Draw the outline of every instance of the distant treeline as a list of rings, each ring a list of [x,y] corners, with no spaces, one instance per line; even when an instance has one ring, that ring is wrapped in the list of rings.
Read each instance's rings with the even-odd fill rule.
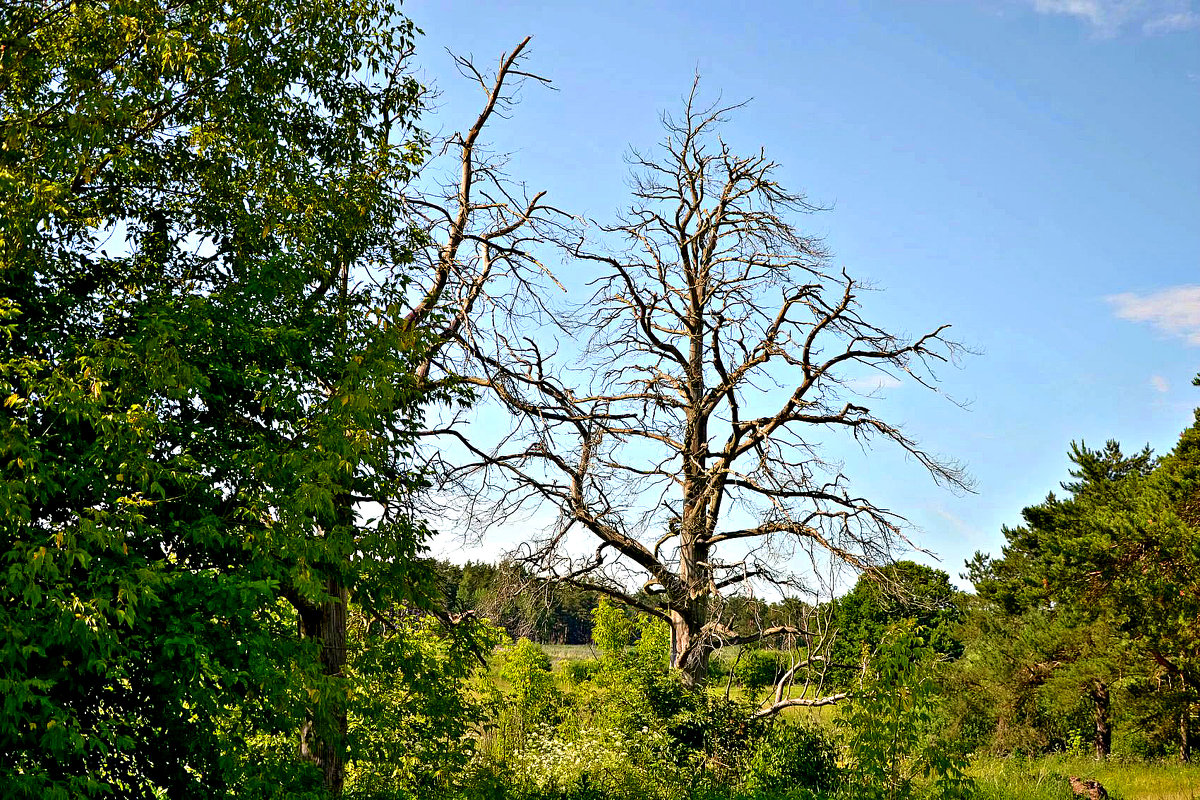
[[[906,561],[884,568],[878,576],[861,579],[849,593],[819,609],[796,597],[770,603],[755,598],[727,598],[721,616],[730,629],[741,635],[775,625],[793,625],[821,631],[835,629],[833,653],[838,672],[857,669],[861,662],[863,644],[876,645],[887,627],[898,620],[911,619],[927,631],[937,652],[956,656],[963,648],[953,636],[954,627],[962,620],[963,597],[953,588],[945,572]],[[470,561],[461,565],[438,559],[434,565],[447,610],[454,614],[473,612],[505,630],[512,639],[526,638],[541,644],[592,644],[593,616],[602,594],[535,577],[511,560],[494,563]]]
[[[434,565],[447,610],[453,614],[472,612],[503,628],[513,639],[526,638],[541,644],[586,644],[591,642],[593,612],[600,600],[597,593],[533,577],[516,563],[505,561],[494,564],[472,561],[459,565],[439,559]]]

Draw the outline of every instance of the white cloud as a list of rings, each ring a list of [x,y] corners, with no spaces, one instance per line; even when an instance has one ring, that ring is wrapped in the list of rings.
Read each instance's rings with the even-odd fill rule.
[[[1200,13],[1195,6],[1195,0],[1032,0],[1033,7],[1038,13],[1069,16],[1077,18],[1085,22],[1097,33],[1103,36],[1111,36],[1128,29],[1139,29],[1147,35],[1158,35],[1200,28]]]
[[[1124,293],[1110,296],[1105,299],[1115,308],[1115,313],[1118,318],[1134,322],[1148,323],[1163,333],[1182,338],[1191,345],[1200,346],[1200,285],[1187,285],[1169,288],[1155,293],[1143,295]]]
[[[1160,393],[1169,393],[1170,387],[1168,380],[1160,375],[1156,374],[1151,376],[1150,381],[1153,388]]]
[[[952,513],[941,505],[934,505],[931,510],[938,516],[950,524],[955,532],[971,541],[976,541],[986,538],[985,534],[977,528],[969,524],[959,517]]]
[[[1143,25],[1143,32],[1153,35],[1196,29],[1200,28],[1200,13],[1188,10],[1164,15],[1160,17],[1147,20]]]
[[[872,396],[884,390],[899,387],[903,385],[900,379],[890,374],[882,374],[850,379],[845,381],[845,385],[853,391],[865,395]]]
[[[1093,25],[1102,26],[1108,23],[1108,14],[1099,0],[1034,0],[1034,8],[1040,13],[1069,15],[1083,18]]]

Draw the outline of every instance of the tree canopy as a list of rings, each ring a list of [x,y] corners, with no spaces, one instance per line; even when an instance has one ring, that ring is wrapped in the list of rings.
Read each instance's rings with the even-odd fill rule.
[[[1009,695],[1009,713],[1024,719],[1023,725],[1043,726],[1028,699],[1039,695],[1042,704],[1071,707],[1054,696],[1063,695],[1085,700],[1093,710],[1093,745],[1098,756],[1109,754],[1115,691],[1121,691],[1116,703],[1142,718],[1140,727],[1176,739],[1185,758],[1190,746],[1190,721],[1197,691],[1196,583],[1200,517],[1196,516],[1198,429],[1195,425],[1183,433],[1173,452],[1158,460],[1146,448],[1127,456],[1114,440],[1098,450],[1072,443],[1070,481],[1061,484],[1066,496],[1049,495],[1043,503],[1024,509],[1024,526],[1003,529],[1007,542],[999,558],[979,554],[966,566],[984,605],[981,636],[970,649],[999,649],[1008,660],[983,669],[1008,675],[1000,692]],[[988,613],[1000,614],[1000,620],[987,620]]]
[[[6,789],[28,797],[148,796],[207,797],[340,787],[346,695],[342,680],[347,596],[369,606],[424,594],[418,557],[427,531],[408,514],[408,498],[422,481],[409,467],[411,431],[429,395],[413,376],[424,336],[401,316],[412,238],[399,193],[424,151],[414,127],[420,89],[406,70],[413,29],[390,2],[173,2],[138,0],[50,3],[16,0],[0,16],[0,391],[5,403],[0,438],[0,550],[5,578],[0,593],[0,648],[5,700],[0,711],[0,762]],[[301,732],[307,768],[290,752],[251,755],[252,742],[285,731]],[[354,510],[366,500],[379,512],[370,521]]]
[[[836,634],[829,656],[834,664],[834,677],[842,683],[850,683],[861,671],[864,650],[869,655],[888,638],[888,630],[899,623],[908,622],[917,630],[927,646],[939,657],[955,658],[962,653],[957,628],[963,617],[963,601],[950,582],[949,575],[940,570],[905,560],[881,567],[876,573],[861,576],[851,591],[835,601],[830,623]]]

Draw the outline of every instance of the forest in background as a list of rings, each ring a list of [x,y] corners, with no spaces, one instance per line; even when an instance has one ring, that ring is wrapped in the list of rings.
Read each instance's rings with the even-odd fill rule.
[[[0,793],[19,798],[641,798],[875,798],[1000,796],[983,766],[1051,755],[1168,763],[1187,781],[1200,687],[1200,426],[1186,430],[1170,454],[1073,445],[1070,479],[1005,533],[1006,547],[966,565],[976,594],[955,593],[945,573],[896,558],[909,531],[903,517],[861,496],[821,446],[830,435],[900,454],[939,485],[970,488],[960,465],[931,454],[888,418],[886,402],[864,406],[846,388],[861,374],[898,376],[936,392],[939,368],[965,354],[943,324],[911,336],[880,327],[854,278],[797,221],[821,209],[780,185],[766,153],[737,154],[719,136],[736,107],[705,103],[697,81],[654,151],[632,153],[631,208],[608,223],[587,223],[506,175],[483,132],[510,113],[520,84],[547,82],[527,66],[521,41],[490,69],[459,57],[460,72],[480,90],[480,113],[465,129],[437,138],[427,91],[414,77],[417,31],[387,0],[16,2],[0,11],[0,567]],[[534,507],[554,509],[559,524],[529,539],[515,562],[454,566],[428,559],[429,521],[448,507],[485,530]],[[589,300],[570,310],[552,305],[550,255],[596,272]],[[821,602],[792,564],[831,560],[863,575],[848,595]],[[553,661],[540,643],[586,641],[592,655]],[[504,423],[470,426],[469,411],[483,406]],[[766,605],[754,598],[762,586],[791,599]],[[1046,791],[1067,793],[1066,776],[1055,774]]]

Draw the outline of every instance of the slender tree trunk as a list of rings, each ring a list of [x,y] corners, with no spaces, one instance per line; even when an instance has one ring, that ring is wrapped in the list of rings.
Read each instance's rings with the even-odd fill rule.
[[[1185,705],[1184,709],[1181,711],[1179,721],[1179,755],[1181,762],[1186,763],[1190,762],[1191,751],[1190,730],[1190,720],[1191,710],[1190,706]]]
[[[324,787],[333,795],[341,794],[344,782],[344,766],[343,743],[346,731],[346,712],[339,693],[333,691],[324,697],[325,708],[318,714],[310,710],[301,731],[300,756],[316,765],[322,771]],[[300,611],[299,634],[304,638],[320,641],[320,660],[323,674],[331,677],[340,676],[347,658],[347,588],[331,578],[325,586],[330,596],[329,601]]]
[[[1100,759],[1105,759],[1109,756],[1111,748],[1110,699],[1108,687],[1102,681],[1095,681],[1092,687],[1091,696],[1095,705],[1094,717],[1095,721],[1095,732],[1094,741],[1096,757]]]

